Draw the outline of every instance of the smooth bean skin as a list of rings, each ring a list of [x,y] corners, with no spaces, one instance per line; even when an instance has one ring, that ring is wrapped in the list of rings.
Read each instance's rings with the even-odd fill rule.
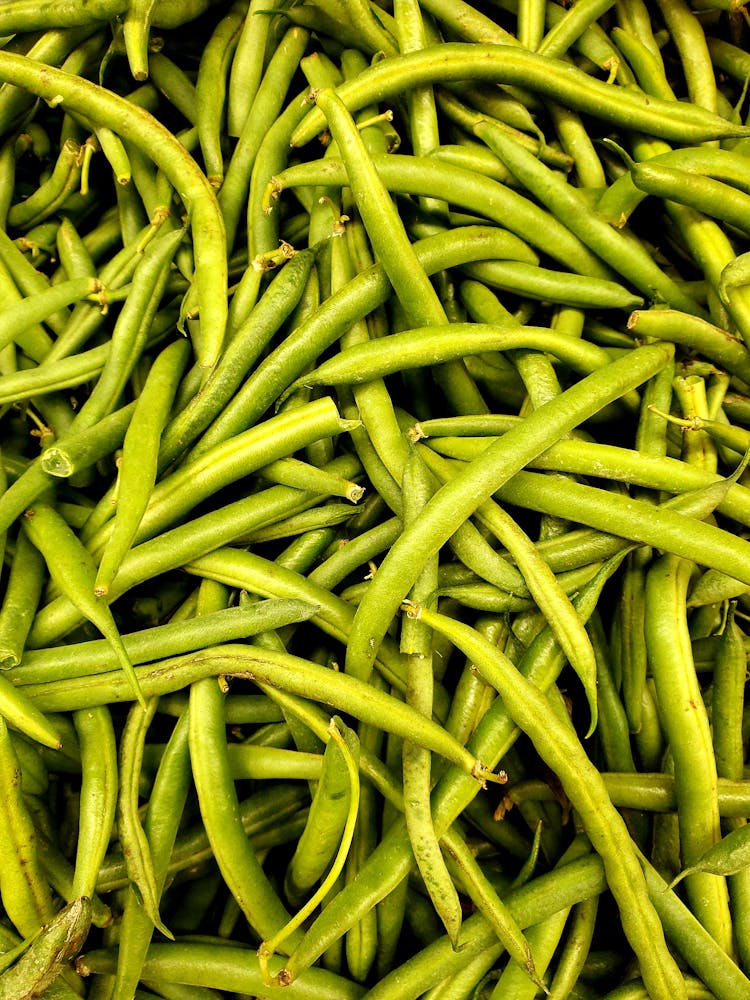
[[[169,131],[149,114],[111,92],[85,80],[45,67],[43,73],[31,60],[3,51],[0,55],[0,77],[49,101],[62,97],[67,107],[112,129],[116,134],[142,148],[163,171],[190,209],[192,230],[196,244],[196,258],[202,261],[196,272],[197,292],[202,318],[201,355],[199,361],[206,368],[212,367],[220,353],[227,317],[227,299],[225,294],[217,294],[217,288],[226,288],[227,280],[226,243],[223,222],[210,184],[188,153]]]
[[[109,843],[116,814],[118,770],[116,740],[110,711],[104,706],[79,710],[74,716],[81,754],[82,777],[79,834],[72,890],[74,895],[91,897],[95,891],[98,872]]]
[[[222,990],[235,991],[239,989],[244,994],[262,996],[268,989],[264,984],[258,959],[253,950],[222,943],[218,945],[178,942],[168,946],[155,944],[148,949],[142,972],[144,980],[161,979],[175,983],[180,982]],[[329,1000],[360,1000],[366,993],[366,988],[326,969],[309,969],[294,985],[294,995],[303,1000],[319,1000],[323,995]],[[80,957],[76,965],[80,972],[105,974],[114,970],[115,951],[100,950],[91,952]],[[269,962],[271,973],[277,973],[283,965],[283,959],[275,958]]]
[[[189,709],[189,734],[190,758],[202,816],[214,853],[223,876],[251,926],[261,938],[271,937],[288,921],[288,914],[244,834],[239,815],[239,806],[228,763],[223,712],[224,696],[217,680],[210,676],[191,685]]]
[[[666,949],[657,915],[648,899],[645,882],[631,847],[630,837],[620,815],[612,807],[599,775],[580,746],[572,729],[564,725],[558,727],[545,696],[519,673],[510,661],[475,630],[464,624],[422,608],[411,608],[406,611],[449,635],[474,662],[501,694],[509,712],[514,719],[533,740],[538,753],[554,767],[581,817],[591,841],[603,859],[610,888],[618,903],[625,931],[641,962],[641,970],[654,996],[686,996],[682,975]]]
[[[0,893],[5,911],[17,931],[25,937],[32,937],[52,918],[54,911],[51,889],[40,862],[39,843],[32,818],[22,794],[20,764],[13,748],[5,721],[0,716],[0,773],[5,791],[0,808],[0,841],[5,859],[0,877]]]
[[[277,486],[209,512],[136,547],[124,561],[109,596],[113,600],[133,587],[157,574],[179,567],[233,540],[260,525],[274,522],[283,517],[319,504],[321,500],[320,494]],[[27,645],[30,649],[49,646],[68,633],[83,617],[74,605],[65,598],[56,599],[40,611],[30,633]],[[354,458],[342,456],[330,464],[329,468],[345,475],[356,475],[360,463]]]
[[[551,213],[520,193],[490,178],[430,157],[422,157],[373,153],[371,158],[388,190],[417,194],[424,191],[431,196],[444,198],[483,217],[487,217],[579,274],[588,275],[604,280],[612,280],[612,272],[589,248]],[[343,162],[332,158],[291,165],[271,179],[267,189],[268,198],[278,197],[286,187],[320,184],[347,185],[347,176]]]
[[[496,446],[491,446],[483,453],[480,464],[472,465],[440,490],[427,504],[420,519],[402,533],[381,565],[364,600],[358,607],[347,653],[347,669],[357,665],[358,672],[366,671],[392,617],[416,576],[424,560],[452,534],[456,524],[463,520],[525,464],[601,406],[639,384],[669,361],[669,355],[644,347],[639,357],[643,364],[641,372],[635,364],[635,351],[624,364],[616,362],[588,376],[559,396],[530,414],[516,431],[510,431]]]
[[[320,915],[308,935],[306,948],[295,960],[298,968],[304,968],[316,960],[328,944],[346,930],[359,916],[381,900],[405,878],[409,871],[413,858],[404,824],[395,821],[387,831],[367,864],[358,875]],[[496,699],[481,719],[467,745],[497,763],[513,743],[518,731],[508,716],[500,699]],[[476,797],[475,786],[453,769],[442,776],[434,792],[433,803],[433,818],[441,834]],[[532,644],[519,666],[534,683],[545,690],[562,669],[563,658],[550,629],[546,628]],[[584,622],[593,611],[604,584],[616,569],[623,557],[618,557],[600,571],[596,580],[582,589],[576,601],[576,607]]]
[[[666,554],[654,562],[646,577],[645,596],[645,640],[665,734],[669,742],[673,759],[680,829],[681,856],[684,864],[690,866],[720,839],[716,764],[707,711],[703,702],[692,658],[685,608],[686,593],[693,566],[692,562]],[[732,950],[732,929],[727,888],[722,880],[696,874],[686,886],[691,907],[702,923],[729,954]]]
[[[575,109],[623,126],[682,143],[733,136],[742,137],[748,134],[746,129],[699,108],[650,98],[625,89],[614,95],[610,86],[591,77],[563,61],[553,61],[513,46],[446,43],[383,61],[337,88],[341,98],[351,111],[356,111],[374,99],[383,100],[414,85],[470,79],[483,79],[505,84],[516,83],[550,97]],[[303,145],[322,130],[322,115],[311,113],[292,135],[292,145]]]
[[[351,346],[325,362],[290,386],[290,392],[296,385],[357,384],[413,367],[425,367],[487,351],[502,351],[526,348],[546,351],[561,358],[573,369],[587,373],[610,362],[610,358],[605,351],[585,342],[559,336],[544,328],[517,326],[511,320],[506,327],[480,323],[452,323],[446,327],[422,327],[391,334],[386,337]]]
[[[317,609],[315,605],[292,599],[272,599],[246,607],[234,607],[201,616],[200,620],[173,621],[122,636],[125,648],[133,664],[142,664],[237,639],[305,620],[313,615]],[[91,640],[85,642],[27,651],[23,659],[23,669],[9,672],[8,677],[18,686],[105,672],[118,669],[118,661],[106,640]]]

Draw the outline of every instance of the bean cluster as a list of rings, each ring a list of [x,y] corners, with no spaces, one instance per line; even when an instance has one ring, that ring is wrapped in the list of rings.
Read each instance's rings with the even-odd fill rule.
[[[219,1000],[285,996],[323,1000],[688,1000],[750,1000],[750,784],[745,780],[747,636],[750,596],[750,124],[745,125],[750,35],[744,3],[724,0],[343,0],[8,0],[0,5],[0,766],[0,1000]]]

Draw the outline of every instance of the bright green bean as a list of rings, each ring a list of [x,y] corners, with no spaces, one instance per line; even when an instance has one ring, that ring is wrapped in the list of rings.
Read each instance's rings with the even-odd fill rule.
[[[140,146],[150,155],[185,199],[190,212],[199,266],[196,270],[196,289],[202,316],[202,328],[199,360],[204,367],[211,368],[219,355],[226,322],[227,302],[225,294],[217,294],[217,288],[225,287],[227,269],[223,223],[208,181],[187,152],[168,130],[148,114],[122,98],[79,77],[69,77],[47,66],[42,72],[33,61],[2,50],[0,54],[0,77],[48,100],[54,101],[61,97],[71,112],[79,111],[111,129],[124,139]]]
[[[223,713],[223,694],[216,679],[208,677],[191,685],[189,716],[189,741],[191,762],[203,820],[220,870],[251,926],[262,939],[271,937],[288,921],[289,916],[245,836],[239,817],[238,801],[228,764]]]
[[[0,665],[3,669],[15,666],[20,662],[28,633],[38,606],[45,580],[46,568],[43,557],[21,529],[17,536],[14,556],[7,582],[0,613]]]
[[[188,349],[184,341],[175,341],[155,359],[143,388],[136,402],[131,419],[123,440],[122,453],[119,462],[113,530],[109,536],[98,566],[94,587],[96,596],[105,596],[118,568],[136,536],[141,519],[151,496],[157,473],[157,461],[162,431],[170,412],[179,381],[187,360]]]
[[[357,665],[358,672],[367,671],[392,615],[407,592],[425,558],[439,547],[461,521],[511,477],[521,467],[598,408],[639,384],[670,360],[667,355],[645,346],[638,355],[643,367],[636,364],[636,351],[624,361],[617,361],[585,378],[562,394],[529,415],[515,431],[510,431],[495,445],[490,446],[476,465],[471,465],[438,492],[428,504],[419,522],[403,532],[381,565],[364,600],[357,610],[347,653],[347,664]]]
[[[34,824],[22,794],[19,763],[11,742],[5,721],[0,716],[0,764],[2,783],[5,793],[0,799],[0,838],[4,860],[0,875],[0,894],[6,914],[19,933],[25,937],[33,937],[54,915],[51,889],[41,867]]]
[[[741,137],[747,134],[746,130],[693,105],[648,99],[632,90],[616,88],[594,79],[570,65],[543,57],[514,46],[446,43],[383,61],[339,88],[341,99],[353,112],[371,101],[374,92],[383,100],[416,85],[437,81],[445,83],[455,79],[485,79],[504,84],[517,83],[551,97],[575,109],[623,126],[682,143],[733,136]],[[311,113],[293,136],[293,145],[301,145],[313,138],[322,128],[322,115]]]
[[[321,494],[277,486],[193,518],[190,522],[166,532],[132,550],[126,558],[109,595],[112,601],[137,584],[163,572],[179,567],[204,554],[230,542],[242,534],[262,524],[273,523],[286,515],[320,504]],[[41,610],[30,633],[28,644],[30,648],[52,644],[82,620],[82,615],[67,598],[60,598]],[[359,467],[358,462],[348,456],[341,456],[328,467],[339,472],[353,474]]]
[[[118,764],[115,733],[110,712],[104,705],[77,711],[73,717],[80,748],[82,775],[79,814],[79,828],[72,889],[74,896],[92,897],[95,891],[98,872],[111,838],[117,805]]]
[[[440,631],[446,632],[475,663],[499,691],[508,710],[532,739],[539,754],[554,768],[585,825],[589,836],[604,862],[610,888],[617,900],[625,931],[641,962],[641,970],[654,996],[672,997],[685,995],[684,980],[666,947],[658,917],[649,900],[641,868],[633,852],[629,835],[620,815],[613,808],[597,770],[592,765],[571,730],[559,724],[543,694],[520,674],[508,659],[470,627],[421,607],[410,611]]]
[[[684,610],[688,583],[692,570],[692,562],[672,556],[663,556],[653,564],[646,578],[645,599],[645,637],[651,671],[654,678],[662,723],[673,755],[682,862],[689,867],[720,838],[716,766],[707,713],[701,696],[690,649],[688,628]],[[726,882],[697,874],[686,884],[692,910],[724,950],[731,954],[733,946]]]
[[[99,601],[94,594],[93,586],[96,570],[93,559],[58,513],[52,507],[39,503],[26,510],[24,525],[30,539],[43,555],[53,580],[84,616],[94,623],[111,645],[139,701],[143,701],[133,667],[124,648],[114,619],[107,605]]]

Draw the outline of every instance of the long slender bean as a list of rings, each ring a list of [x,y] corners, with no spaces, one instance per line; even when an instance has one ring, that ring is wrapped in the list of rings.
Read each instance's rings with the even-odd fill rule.
[[[69,76],[49,67],[42,70],[31,60],[3,50],[0,61],[0,77],[49,101],[58,102],[61,98],[71,111],[77,111],[112,129],[115,133],[145,150],[165,173],[188,206],[200,263],[196,271],[197,292],[202,319],[201,343],[199,360],[204,367],[211,368],[218,358],[226,324],[227,299],[224,295],[215,293],[217,288],[225,287],[227,270],[224,229],[213,192],[207,180],[188,153],[166,128],[146,112],[109,91],[81,78]]]

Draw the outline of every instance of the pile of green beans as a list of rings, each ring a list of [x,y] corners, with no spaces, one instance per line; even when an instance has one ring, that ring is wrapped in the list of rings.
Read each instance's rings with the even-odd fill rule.
[[[0,1000],[419,1000],[750,1000],[750,703],[744,698],[750,637],[750,20],[738,0],[136,0],[4,0],[0,19]]]

